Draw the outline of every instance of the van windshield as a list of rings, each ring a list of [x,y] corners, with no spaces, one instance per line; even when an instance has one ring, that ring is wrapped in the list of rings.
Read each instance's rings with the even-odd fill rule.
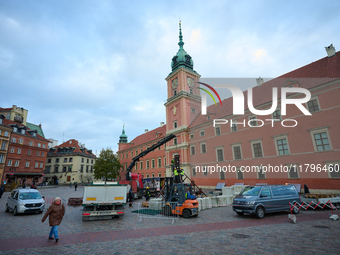
[[[252,187],[251,186],[244,188],[244,189],[240,194],[240,195],[249,196],[258,196],[260,191],[262,187],[256,186]]]
[[[42,198],[40,194],[41,193],[35,192],[21,192],[19,198],[22,200],[39,199],[41,199]]]

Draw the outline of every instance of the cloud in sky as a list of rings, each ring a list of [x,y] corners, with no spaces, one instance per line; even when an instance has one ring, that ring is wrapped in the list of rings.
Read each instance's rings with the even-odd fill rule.
[[[41,123],[46,137],[56,139],[60,143],[69,139],[76,139],[98,153],[102,148],[111,147],[116,151],[123,124],[130,141],[143,132],[158,127],[160,122],[165,122],[166,77],[171,71],[171,59],[178,51],[178,22],[181,18],[185,50],[192,56],[195,70],[204,77],[275,77],[327,56],[324,47],[332,43],[336,48],[340,47],[339,16],[337,12],[340,6],[339,2],[301,1],[148,1],[65,1],[13,1],[0,1],[0,76],[1,92],[0,107],[20,106],[28,110],[28,121],[37,124]]]

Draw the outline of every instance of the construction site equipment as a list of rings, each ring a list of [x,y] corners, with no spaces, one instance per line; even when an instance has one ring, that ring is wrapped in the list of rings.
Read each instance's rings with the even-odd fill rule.
[[[96,220],[111,219],[117,216],[121,218],[124,216],[124,207],[126,203],[127,189],[127,185],[116,184],[114,185],[97,185],[85,186],[84,188],[83,205],[82,203],[83,209],[82,218],[85,222],[85,220]]]

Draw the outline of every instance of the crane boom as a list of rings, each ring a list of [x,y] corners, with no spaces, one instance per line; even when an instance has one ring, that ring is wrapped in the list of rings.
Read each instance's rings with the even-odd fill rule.
[[[165,137],[149,148],[139,154],[132,159],[132,161],[126,171],[127,172],[126,176],[126,180],[130,180],[130,173],[134,166],[135,166],[136,162],[140,160],[140,158],[144,157],[144,156],[153,151],[167,142],[175,138],[176,136],[173,134],[168,135],[170,136]]]

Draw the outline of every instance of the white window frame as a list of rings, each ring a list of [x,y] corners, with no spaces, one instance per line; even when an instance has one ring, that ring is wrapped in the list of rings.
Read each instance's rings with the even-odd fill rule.
[[[311,113],[315,113],[321,111],[321,107],[318,96],[314,96],[312,97],[311,98],[306,104],[305,102],[305,105],[307,110]],[[315,100],[316,100],[318,105],[319,109],[318,111],[310,112],[308,105],[308,102],[312,101]]]
[[[158,168],[161,168],[162,166],[162,161],[161,157],[158,157],[157,160]]]
[[[250,115],[248,118],[248,122],[249,122],[253,119],[257,120],[257,116],[255,115]],[[258,126],[258,122],[256,121],[255,120],[255,124],[249,125],[249,127],[253,127]]]
[[[251,145],[251,147],[253,158],[263,158],[264,156],[264,151],[262,141],[262,139],[256,139],[258,140],[254,140],[250,141]],[[255,154],[253,144],[256,144],[259,143],[261,144],[262,157],[255,157]]]
[[[11,146],[10,153],[15,153],[15,149],[16,148],[12,147]]]
[[[221,134],[221,127],[222,126],[218,125],[217,126],[216,125],[214,129],[215,133],[215,136],[220,136]],[[217,134],[217,129],[219,129],[219,134]]]
[[[200,136],[204,136],[205,134],[205,130],[200,130],[199,132]]]
[[[332,144],[328,128],[328,125],[327,127],[323,127],[310,129],[307,131],[310,131],[311,136],[314,149],[315,152],[320,152],[329,151],[333,150]],[[330,149],[329,150],[325,150],[319,151],[317,150],[317,146],[315,141],[314,134],[320,133],[324,133],[322,132],[326,132],[327,136],[327,138],[329,142]]]
[[[287,171],[288,179],[294,179],[292,180],[300,179],[299,168],[297,163],[293,163],[289,164],[286,164],[284,165],[288,167],[288,173]],[[291,167],[295,167],[295,172],[297,175],[297,177],[291,177],[290,173],[290,169]]]
[[[233,160],[242,160],[243,158],[242,148],[241,143],[235,143],[237,144],[232,144],[232,150]],[[236,147],[240,147],[241,159],[236,159],[234,151],[235,146]]]
[[[12,160],[8,160],[7,165],[8,166],[12,166]]]
[[[196,153],[195,145],[191,145],[190,148],[190,155],[195,155]]]
[[[224,162],[225,161],[224,150],[223,146],[218,146],[220,147],[215,147],[216,161],[217,162]],[[222,161],[219,161],[218,158],[218,150],[222,150]]]
[[[207,152],[207,146],[206,142],[201,142],[200,145],[200,150],[201,154],[206,154]],[[205,147],[205,152],[203,152],[202,147],[203,144]]]
[[[15,165],[15,167],[19,167],[19,160],[16,160],[15,163],[14,167]]]
[[[280,113],[280,119],[279,120],[275,120],[276,123],[278,121],[283,119],[282,118],[281,110],[282,109],[278,108],[271,114],[273,120],[274,118],[274,112],[279,111]]]
[[[236,169],[236,179],[239,180],[244,180],[244,171],[243,173],[240,169],[242,168],[238,167]],[[238,172],[239,173],[243,174],[242,175],[242,178],[239,178]]]
[[[17,153],[17,154],[21,154],[21,148],[18,148]]]
[[[334,170],[338,170],[338,168],[336,169],[334,169],[334,165],[338,165],[339,165],[340,168],[340,165],[340,160],[336,161],[328,161],[324,163],[326,164],[328,171],[328,175],[329,179],[340,179],[340,174],[339,177],[332,177],[331,174],[330,169],[330,165],[333,165],[332,168],[333,172]],[[340,169],[339,169],[338,174],[340,171]]]
[[[30,161],[26,161],[25,166],[27,169],[29,167],[30,163]]]
[[[286,156],[291,154],[290,149],[288,138],[288,135],[286,134],[281,134],[283,135],[274,136],[273,139],[274,137],[274,142],[276,150],[276,155],[279,156]],[[281,139],[286,139],[288,150],[288,154],[285,154],[281,155],[279,154],[279,150],[277,142],[279,140],[283,140]]]
[[[266,180],[267,179],[266,172],[262,172],[264,176],[264,178],[259,178],[259,175],[260,171],[259,173],[258,169],[261,169],[262,171],[262,167],[261,166],[257,166],[257,171],[256,170],[257,175],[257,179],[260,180]]]

